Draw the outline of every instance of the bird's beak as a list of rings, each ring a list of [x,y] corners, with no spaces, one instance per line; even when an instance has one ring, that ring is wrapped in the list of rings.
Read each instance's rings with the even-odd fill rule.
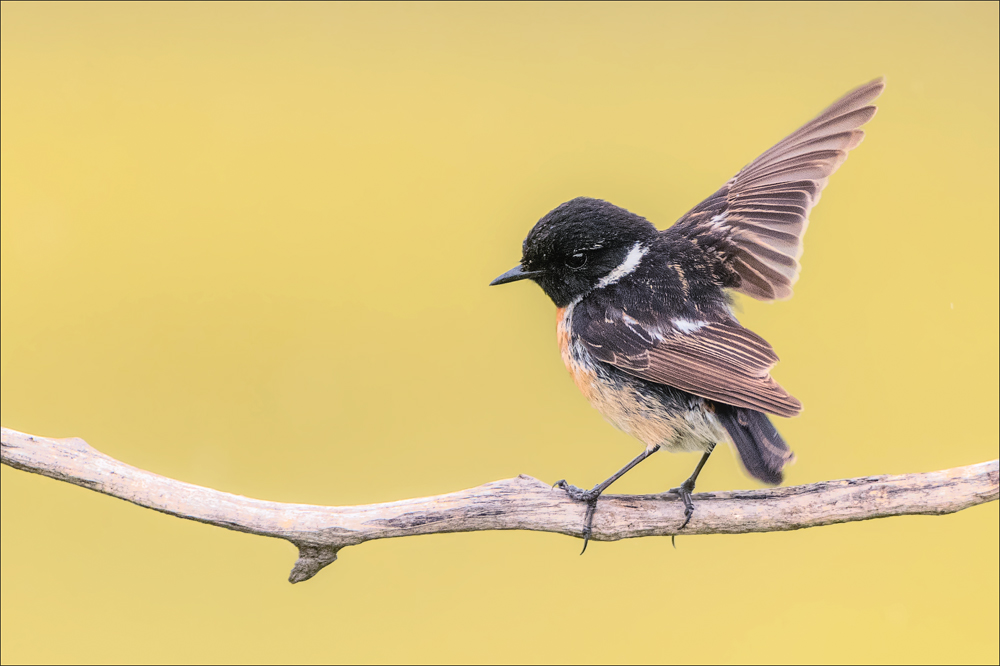
[[[489,286],[495,286],[520,280],[532,278],[540,274],[542,271],[527,271],[523,270],[521,265],[518,265],[498,277],[491,282]]]

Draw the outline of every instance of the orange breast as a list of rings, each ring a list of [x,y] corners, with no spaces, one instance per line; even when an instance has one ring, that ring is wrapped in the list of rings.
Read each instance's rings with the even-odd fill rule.
[[[580,391],[593,403],[594,399],[594,386],[595,372],[591,369],[583,366],[575,361],[570,349],[571,339],[566,308],[557,308],[557,340],[562,359],[566,367]]]
[[[675,448],[677,417],[665,410],[652,398],[645,397],[626,383],[611,382],[598,376],[596,367],[580,359],[587,355],[573,352],[573,342],[570,330],[571,311],[567,313],[567,308],[558,308],[557,313],[557,339],[563,361],[578,388],[588,400],[612,425],[646,443],[648,447],[659,445]],[[697,450],[705,449],[699,442]]]

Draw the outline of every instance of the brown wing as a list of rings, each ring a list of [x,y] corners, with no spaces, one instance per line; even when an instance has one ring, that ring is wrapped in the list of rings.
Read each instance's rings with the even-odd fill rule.
[[[580,309],[574,316],[573,330],[596,358],[642,379],[676,388],[723,403],[787,417],[799,414],[802,404],[781,387],[768,373],[779,359],[773,349],[763,338],[733,322],[704,322],[678,318],[661,320],[654,324],[641,322],[613,307]]]
[[[736,290],[760,300],[788,299],[799,276],[803,236],[807,227],[809,211],[816,205],[829,178],[845,160],[849,151],[859,145],[865,134],[860,128],[875,115],[876,107],[870,105],[883,91],[886,82],[881,77],[850,92],[809,122],[754,160],[717,192],[689,212],[665,233],[686,235],[690,237],[713,236],[725,240],[731,265],[741,279]]]
[[[797,415],[802,409],[801,403],[785,391],[768,373],[779,359],[769,344],[754,333],[736,325],[712,324],[694,333],[668,336],[647,352],[648,366],[643,370],[635,372],[638,376],[681,389],[700,396],[736,406],[749,408],[786,417]]]

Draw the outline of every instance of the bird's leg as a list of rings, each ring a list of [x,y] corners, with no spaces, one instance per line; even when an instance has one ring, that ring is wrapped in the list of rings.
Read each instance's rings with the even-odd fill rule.
[[[609,486],[634,467],[658,450],[661,446],[657,445],[644,451],[612,476],[588,491],[576,487],[569,484],[564,480],[558,481],[553,487],[557,487],[566,491],[570,498],[588,503],[583,532],[584,543],[581,555],[586,550],[591,532],[593,518],[598,498]]]
[[[696,480],[715,447],[713,443],[703,455],[695,469],[689,478],[678,487],[670,490],[669,492],[676,493],[680,495],[685,507],[685,522],[680,526],[679,530],[683,529],[689,522],[693,514],[694,508],[692,498],[692,494],[695,488]]]

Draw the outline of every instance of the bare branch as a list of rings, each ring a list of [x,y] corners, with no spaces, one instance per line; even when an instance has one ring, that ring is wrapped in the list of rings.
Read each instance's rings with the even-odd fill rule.
[[[54,439],[34,436],[2,428],[2,463],[104,493],[157,511],[242,532],[286,539],[297,547],[300,555],[288,579],[294,583],[309,579],[336,559],[340,548],[376,539],[435,533],[515,529],[554,532],[581,538],[585,507],[549,485],[526,475],[444,495],[361,506],[333,507],[272,502],[248,498],[173,480],[125,464],[97,451],[80,438]],[[696,511],[684,535],[784,531],[881,517],[918,514],[937,515],[950,513],[998,499],[998,460],[930,473],[875,476],[772,489],[696,494]],[[683,521],[683,506],[676,494],[634,496],[602,495],[594,519],[592,540],[609,541],[635,537],[674,535]]]

